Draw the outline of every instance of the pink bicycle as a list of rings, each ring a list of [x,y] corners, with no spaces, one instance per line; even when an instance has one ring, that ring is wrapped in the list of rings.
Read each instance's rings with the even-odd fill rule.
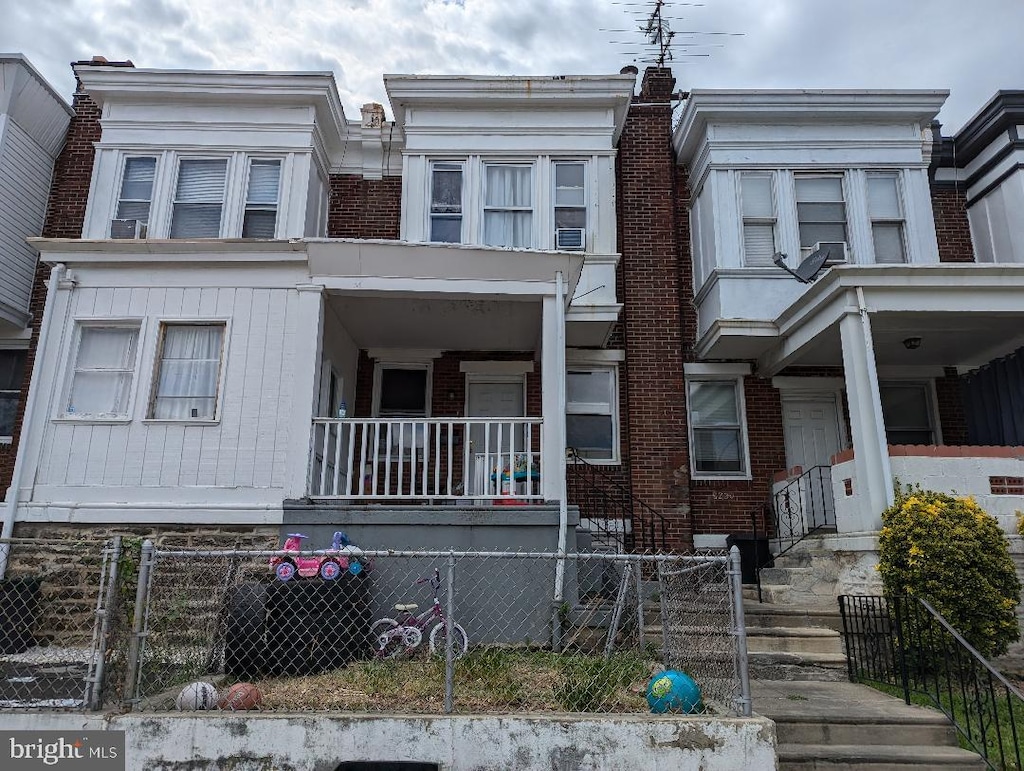
[[[395,604],[396,618],[387,617],[376,620],[370,627],[370,638],[376,658],[391,659],[413,654],[423,641],[424,632],[430,627],[428,639],[430,654],[445,655],[446,639],[446,618],[438,598],[441,584],[439,569],[435,569],[433,579],[422,578],[417,580],[416,584],[429,583],[433,591],[433,603],[431,607],[418,615],[413,615],[419,606],[415,603]],[[468,638],[464,629],[458,624],[452,624],[452,647],[456,658],[464,656],[468,649]]]

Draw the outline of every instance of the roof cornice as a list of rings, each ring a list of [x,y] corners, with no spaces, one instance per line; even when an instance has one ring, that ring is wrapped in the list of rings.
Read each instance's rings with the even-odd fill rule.
[[[1002,90],[997,92],[989,102],[956,133],[953,139],[956,152],[956,165],[963,167],[973,160],[1001,134],[1007,131],[1010,127],[1024,124],[1024,90]]]

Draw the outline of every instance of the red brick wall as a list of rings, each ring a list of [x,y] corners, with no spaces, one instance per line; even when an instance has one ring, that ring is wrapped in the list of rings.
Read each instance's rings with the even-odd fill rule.
[[[622,337],[626,350],[626,361],[621,374],[629,398],[623,423],[628,433],[628,451],[626,455],[634,495],[666,516],[669,521],[669,545],[685,548],[691,540],[688,513],[688,470],[682,365],[680,272],[676,246],[675,163],[670,141],[674,79],[669,69],[648,68],[640,94],[631,106],[619,144],[617,171],[622,288]]]
[[[85,92],[76,92],[73,101],[74,115],[70,122],[65,144],[55,163],[47,210],[42,236],[55,238],[79,238],[82,232],[95,154],[94,143],[100,139],[99,108]],[[12,444],[0,446],[0,495],[5,493],[11,482],[31,376],[34,364],[40,324],[45,306],[46,284],[51,268],[40,263],[37,267],[30,305],[32,332],[27,353],[25,372],[14,429]]]
[[[966,193],[961,189],[933,188],[931,194],[940,262],[974,262],[974,254],[966,207]]]
[[[960,379],[955,368],[946,368],[943,377],[935,379],[935,385],[940,425],[943,445],[964,445],[968,443],[966,418]]]
[[[380,180],[365,179],[358,175],[331,175],[327,236],[334,238],[399,239],[400,230],[401,194],[401,177],[388,176]]]

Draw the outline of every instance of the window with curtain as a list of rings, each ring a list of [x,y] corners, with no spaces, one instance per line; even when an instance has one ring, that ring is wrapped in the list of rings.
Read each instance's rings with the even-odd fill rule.
[[[930,445],[935,444],[935,432],[929,383],[920,382],[908,382],[891,381],[878,383],[886,435],[886,439],[889,444],[909,444]]]
[[[123,223],[111,223],[111,238],[134,238],[143,235],[141,225],[147,225],[149,220],[156,166],[156,157],[130,157],[125,159],[122,179],[115,219],[120,220],[133,220],[138,224],[134,226]]]
[[[431,165],[430,229],[429,238],[431,242],[448,243],[462,243],[462,224],[463,168],[462,163],[448,162],[438,162]]]
[[[160,356],[149,414],[150,419],[175,420],[211,420],[215,419],[225,324],[163,324],[161,330]]]
[[[0,438],[8,439],[13,436],[14,426],[23,379],[26,354],[26,350],[0,350]]]
[[[586,210],[586,165],[581,162],[556,162],[554,166],[554,206],[555,242],[556,248],[585,250],[587,221]]]
[[[899,187],[898,175],[894,173],[874,173],[867,176],[868,210],[870,218],[876,263],[891,263],[898,264],[906,262],[904,235],[904,218]]]
[[[483,244],[509,248],[529,248],[533,246],[532,227],[533,201],[532,166],[489,164],[485,166],[485,188]]]
[[[227,169],[227,159],[182,159],[179,164],[170,231],[170,238],[216,238],[220,236]]]
[[[747,475],[747,465],[740,391],[742,381],[738,379],[722,380],[687,380],[690,438],[690,453],[695,474],[711,476],[728,476]]]
[[[772,185],[773,179],[771,174],[744,172],[740,177],[742,208],[744,265],[749,266],[773,266],[772,258],[776,252],[775,230],[776,220]]]
[[[566,378],[566,445],[574,449],[583,459],[613,461],[618,457],[615,425],[617,397],[615,370],[608,368],[586,369],[572,369],[568,370]]]
[[[249,164],[249,172],[241,238],[250,238],[271,239],[275,237],[277,217],[281,170],[281,160],[252,159]]]
[[[79,327],[78,343],[68,396],[64,412],[70,417],[107,418],[121,418],[128,416],[128,407],[135,366],[138,326],[87,326]]]
[[[845,201],[843,191],[843,179],[841,175],[818,176],[814,175],[796,175],[795,183],[800,242],[802,249],[810,249],[818,242],[839,243],[847,243],[847,225]]]

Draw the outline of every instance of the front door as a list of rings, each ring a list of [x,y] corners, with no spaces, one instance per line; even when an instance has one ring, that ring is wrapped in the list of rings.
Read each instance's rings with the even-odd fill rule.
[[[791,482],[776,487],[776,510],[781,518],[788,514],[794,526],[806,531],[835,523],[830,469],[831,457],[842,449],[836,395],[783,397],[784,437],[788,469],[799,465],[803,472],[798,485]]]
[[[495,422],[487,424],[481,422],[470,425],[470,464],[469,485],[473,494],[492,495],[500,493],[500,475],[496,470],[506,465],[511,441],[515,442],[510,449],[517,451],[523,450],[524,434],[521,424],[513,428],[508,423],[500,426]],[[505,380],[491,379],[472,379],[467,382],[467,403],[466,414],[468,418],[512,418],[525,416],[525,391],[523,378]]]

